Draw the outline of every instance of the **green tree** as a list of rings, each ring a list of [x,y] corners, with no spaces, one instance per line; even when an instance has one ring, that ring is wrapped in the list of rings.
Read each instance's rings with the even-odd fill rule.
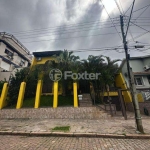
[[[61,80],[62,84],[62,92],[63,96],[65,96],[67,91],[69,79],[65,80],[64,77],[64,72],[67,71],[75,71],[73,72],[77,71],[78,67],[77,64],[79,64],[79,62],[76,62],[79,60],[79,56],[77,56],[73,55],[73,52],[70,52],[66,50],[65,50],[59,55],[61,56],[56,57],[56,62],[59,64],[57,65],[58,69],[60,69],[62,71],[62,75],[63,75]]]
[[[36,88],[38,77],[38,70],[36,67],[29,75],[29,68],[24,68],[20,70],[18,70],[16,71],[14,76],[11,76],[9,83],[8,96],[8,100],[7,98],[8,104],[9,105],[13,105],[17,103],[18,95],[20,87],[21,81],[22,83],[25,79],[26,81],[26,87],[25,94],[25,98],[27,98],[35,96]]]

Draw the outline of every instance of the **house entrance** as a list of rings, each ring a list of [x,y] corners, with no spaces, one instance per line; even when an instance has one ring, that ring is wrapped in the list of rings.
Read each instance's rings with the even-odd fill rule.
[[[89,81],[85,80],[80,80],[79,83],[79,94],[88,93],[90,93],[90,85]]]

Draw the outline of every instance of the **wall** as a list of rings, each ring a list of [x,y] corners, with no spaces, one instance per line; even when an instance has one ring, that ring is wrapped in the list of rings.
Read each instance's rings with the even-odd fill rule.
[[[141,114],[144,114],[144,107],[146,107],[149,112],[150,115],[150,101],[147,102],[139,102],[139,106]],[[134,112],[133,105],[132,103],[126,103],[127,112],[128,111]]]
[[[132,71],[135,72],[145,72],[144,68],[145,64],[145,63],[149,63],[150,65],[150,58],[145,58],[147,59],[143,58],[145,59],[134,60],[130,60],[130,66],[132,67]],[[125,82],[127,86],[128,88],[129,86],[128,76],[125,75],[126,72],[127,74],[127,66],[126,61],[122,67],[121,71],[123,76],[125,80]],[[138,77],[142,77],[143,79],[144,85],[142,86],[136,86],[136,89],[143,88],[150,88],[150,85],[148,81],[147,76],[139,75],[135,76]]]
[[[150,67],[150,58],[146,58],[143,60],[144,66],[147,65]]]
[[[28,62],[30,59],[27,52],[26,52],[19,46],[14,42],[13,41],[12,39],[11,42],[10,41],[10,39],[4,39],[9,43],[11,44],[9,45],[12,45],[19,53],[14,52],[14,51],[13,49],[9,47],[5,44],[2,42],[0,42],[0,55],[4,57],[5,58],[10,61],[10,65],[11,63],[11,62],[17,65],[17,66],[21,66],[20,65],[21,60],[24,60],[25,63],[20,67],[26,67],[28,66]],[[13,53],[14,54],[13,59],[11,59],[4,55],[8,55],[5,53],[5,49],[6,49]],[[11,69],[13,69],[11,66],[10,69],[7,71],[11,71]],[[19,54],[20,52],[23,56],[24,54],[24,57]],[[28,61],[26,60],[27,58],[28,60]],[[1,67],[3,67],[2,65]]]
[[[6,78],[6,81],[8,81],[10,76],[11,72],[0,72],[0,82],[2,80],[3,82]]]
[[[133,72],[143,72],[144,70],[144,65],[143,60],[139,59],[140,60],[130,60],[130,65],[132,69]]]

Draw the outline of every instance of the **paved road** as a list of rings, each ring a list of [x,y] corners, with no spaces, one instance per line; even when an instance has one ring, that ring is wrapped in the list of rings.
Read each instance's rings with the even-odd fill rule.
[[[93,138],[80,138],[60,137],[35,137],[15,136],[4,136],[0,135],[0,150],[46,150],[150,150],[150,139],[141,140],[135,139],[121,139]]]

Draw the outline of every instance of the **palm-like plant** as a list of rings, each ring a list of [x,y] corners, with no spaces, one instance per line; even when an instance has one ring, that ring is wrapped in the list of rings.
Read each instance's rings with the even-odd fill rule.
[[[79,67],[79,63],[78,59],[79,61],[79,56],[77,56],[73,55],[73,52],[69,52],[66,50],[65,50],[55,59],[57,59],[58,67],[62,72],[63,75],[65,71],[70,71],[70,70],[74,72],[78,72]],[[66,95],[66,91],[68,83],[68,80],[64,80],[64,75],[62,78],[62,88],[63,92],[62,90],[64,96]]]

